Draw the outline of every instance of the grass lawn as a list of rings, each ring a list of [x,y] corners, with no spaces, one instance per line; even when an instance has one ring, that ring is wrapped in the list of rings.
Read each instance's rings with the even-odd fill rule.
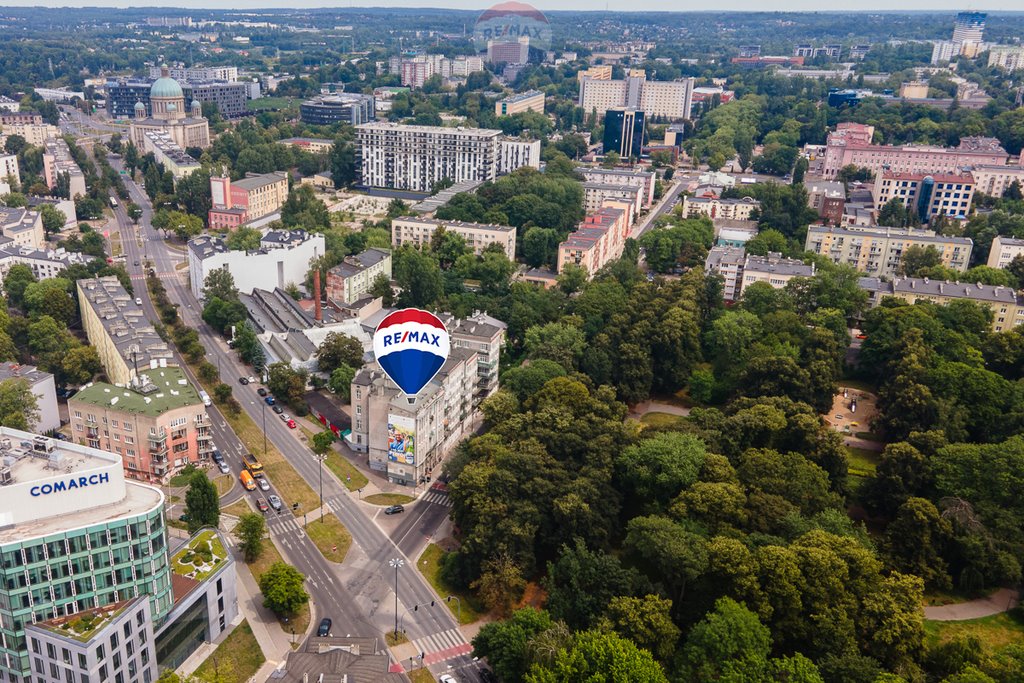
[[[436,544],[430,544],[425,550],[417,563],[417,568],[428,581],[443,600],[451,594],[461,599],[461,612],[457,600],[446,601],[446,603],[451,611],[459,620],[460,624],[470,624],[480,619],[486,609],[469,593],[456,591],[441,580],[439,573],[440,560],[445,552]]]
[[[294,107],[294,101],[292,98],[278,97],[264,97],[254,100],[247,101],[247,108],[251,111],[259,111],[271,109],[285,109]]]
[[[864,477],[873,477],[880,459],[879,453],[871,450],[853,447],[847,447],[849,463],[848,473]]]
[[[653,411],[644,415],[640,418],[640,422],[645,425],[658,428],[675,428],[685,423],[686,418],[682,416],[672,415],[670,414]]]
[[[387,505],[404,504],[412,502],[414,498],[408,495],[393,493],[377,493],[361,499],[374,505]]]
[[[959,603],[986,597],[994,592],[998,589],[989,589],[972,593],[967,593],[954,590],[946,591],[930,591],[925,594],[923,604],[929,606],[939,606]]]
[[[884,443],[884,438],[876,434],[869,432],[857,431],[854,435],[858,438],[863,440]]]
[[[424,668],[420,668],[412,671],[408,672],[409,677],[412,683],[435,683],[436,680],[430,672],[429,669]]]
[[[1009,612],[974,620],[954,622],[925,621],[926,646],[930,647],[951,640],[960,636],[975,636],[983,643],[988,651],[992,652],[1012,643],[1020,643],[1024,635],[1024,610],[1018,607]]]
[[[389,647],[393,647],[399,645],[409,642],[408,637],[402,632],[396,632],[390,629],[385,635],[386,642]]]
[[[247,621],[242,621],[200,666],[196,673],[198,679],[213,680],[215,673],[226,675],[228,679],[241,681],[247,680],[255,674],[266,659],[259,646]]]
[[[248,503],[246,497],[235,502],[228,506],[220,508],[222,513],[238,517],[253,511],[252,507]]]
[[[343,485],[350,491],[354,491],[367,485],[368,481],[367,477],[357,468],[345,459],[341,454],[333,450],[328,453],[327,459],[325,463],[329,470],[335,474]]]
[[[177,519],[168,518],[166,521],[167,525],[178,529],[188,531],[188,524]]]
[[[217,488],[218,496],[222,496],[228,493],[232,488],[234,484],[234,477],[231,475],[221,475],[214,478],[213,482]]]
[[[199,470],[193,470],[186,473],[182,473],[172,476],[169,481],[169,486],[175,488],[186,487],[190,484],[192,476]]]
[[[305,528],[308,535],[320,551],[323,556],[330,561],[341,563],[344,559],[351,545],[352,541],[350,534],[334,514],[324,514],[322,522],[319,517],[309,520]],[[337,547],[337,551],[333,551],[333,547]]]
[[[264,573],[276,562],[284,562],[283,558],[277,548],[270,540],[266,540],[263,546],[263,550],[256,561],[247,565],[258,585],[260,576]],[[310,624],[310,609],[308,603],[301,607],[296,615],[287,623],[281,618],[280,622],[286,633],[290,633],[293,627],[296,634],[304,634]]]
[[[840,379],[837,383],[838,386],[873,393],[877,390],[873,385],[868,382],[854,379]]]

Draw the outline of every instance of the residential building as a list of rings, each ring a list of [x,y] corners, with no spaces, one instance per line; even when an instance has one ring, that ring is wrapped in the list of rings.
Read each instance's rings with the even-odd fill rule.
[[[723,300],[728,301],[735,301],[739,299],[742,286],[742,272],[745,255],[744,247],[726,246],[714,246],[709,251],[705,261],[705,272],[720,275],[723,279]]]
[[[584,178],[585,182],[619,185],[633,185],[642,187],[642,204],[644,208],[648,208],[653,204],[656,173],[649,171],[622,169],[611,169],[585,167],[577,169]]]
[[[347,304],[353,304],[367,296],[374,282],[382,274],[390,281],[392,277],[392,256],[390,250],[371,248],[356,255],[347,257],[338,265],[327,271],[326,293],[328,301],[335,301]]]
[[[16,182],[20,182],[20,175],[17,155],[6,155],[0,155],[0,179],[5,180],[12,178]]]
[[[452,347],[469,349],[477,354],[477,368],[476,391],[473,401],[474,410],[480,402],[495,393],[499,387],[499,378],[500,354],[507,337],[507,324],[480,311],[474,311],[473,315],[463,319],[456,319],[452,316],[446,315],[441,316],[449,332]]]
[[[126,476],[138,480],[161,483],[170,475],[189,464],[197,464],[209,460],[214,448],[210,419],[203,400],[179,367],[158,367],[151,369],[140,369],[139,379],[128,387],[121,387],[103,382],[89,383],[68,400],[73,439],[80,444],[114,453],[122,457]]]
[[[771,66],[802,66],[804,63],[804,57],[788,56],[759,55],[750,57],[735,57],[731,58],[730,62],[749,69]]]
[[[900,87],[899,94],[900,98],[917,99],[923,99],[928,97],[929,89],[928,81],[912,81],[902,83]]]
[[[822,46],[815,46],[809,43],[797,45],[794,49],[793,56],[804,58],[814,58],[824,56],[833,59],[840,59],[842,48],[840,44],[826,44]]]
[[[293,137],[278,141],[278,144],[297,147],[313,154],[326,154],[330,152],[333,147],[333,141],[329,139]]]
[[[163,165],[164,169],[171,172],[176,181],[201,168],[201,164],[195,159],[186,153],[167,132],[153,129],[144,131],[141,154],[152,153],[156,161]]]
[[[532,140],[513,138],[500,138],[499,143],[497,173],[501,175],[510,173],[519,168],[528,166],[536,169],[540,169],[540,157],[541,147],[540,140]]]
[[[723,86],[716,86],[714,87],[695,87],[692,91],[692,102],[688,118],[693,119],[698,118],[698,112],[704,111],[708,111],[708,106],[713,105],[716,98],[719,104],[723,104],[732,100],[735,96],[735,92],[730,90],[725,90]]]
[[[529,91],[515,94],[497,101],[495,104],[495,116],[505,116],[528,111],[532,111],[540,114],[544,114],[545,96],[543,92],[536,90],[527,90]]]
[[[374,89],[373,93],[374,97],[375,109],[377,113],[382,113],[391,111],[393,104],[393,99],[399,94],[409,92],[410,87],[388,86],[382,86]]]
[[[438,373],[419,393],[413,403],[374,365],[366,366],[356,374],[351,387],[352,432],[345,438],[354,450],[367,454],[369,469],[384,473],[391,483],[413,486],[425,481],[445,460],[457,444],[473,432],[479,416],[474,408],[477,393],[478,351],[453,344],[447,359]]]
[[[11,237],[0,237],[0,281],[5,278],[11,267],[16,264],[23,264],[30,267],[37,281],[57,277],[68,268],[73,265],[85,265],[96,258],[76,252],[68,252],[63,248],[40,250],[35,249],[30,246],[19,246]]]
[[[873,173],[885,169],[902,173],[956,173],[959,168],[978,165],[1006,165],[1008,155],[995,138],[977,137],[964,137],[957,148],[914,145],[897,146],[872,144],[874,128],[868,125],[847,122],[838,124],[836,131],[830,133],[827,139],[825,156],[824,175],[827,179],[834,179],[843,167],[851,165],[869,169]]]
[[[220,79],[183,79],[174,75],[175,69],[170,69],[168,78],[178,80],[185,102],[214,103],[222,117],[231,118],[247,114],[247,101],[253,98],[253,89],[259,90],[259,83]],[[137,116],[135,104],[142,103],[147,115],[152,115],[152,106],[150,96],[154,79],[160,78],[160,67],[154,67],[150,73],[155,75],[148,79],[122,78],[108,80],[104,85],[108,115],[115,119],[129,119]]]
[[[159,489],[125,480],[120,457],[108,452],[2,427],[0,441],[4,456],[0,471],[4,504],[0,514],[0,555],[7,580],[0,582],[0,676],[13,683],[31,683],[47,679],[33,659],[51,653],[39,642],[38,652],[25,635],[33,624],[97,609],[139,597],[148,598],[151,622],[162,623],[174,606],[164,519],[164,497]]]
[[[808,194],[808,205],[815,210],[825,223],[836,225],[841,223],[845,208],[846,194],[845,186],[841,182],[818,180],[805,180],[804,184]]]
[[[312,681],[333,681],[367,683],[401,683],[405,674],[389,673],[391,661],[390,653],[377,637],[309,637],[304,648],[286,653],[285,659],[271,675],[274,683],[308,683]]]
[[[646,140],[646,118],[644,112],[633,109],[609,109],[605,115],[605,123],[603,145],[605,155],[615,152],[625,159],[633,158],[639,160]]]
[[[181,149],[192,147],[204,149],[211,145],[208,122],[202,115],[200,102],[193,99],[187,111],[184,92],[180,84],[168,76],[166,66],[162,76],[151,84],[149,96],[150,101],[149,108],[141,101],[135,103],[129,129],[129,138],[140,150],[144,145],[146,131],[157,131],[167,133]]]
[[[973,244],[972,239],[937,235],[933,230],[910,230],[880,227],[852,227],[842,228],[812,225],[808,227],[805,249],[826,256],[835,263],[851,265],[860,271],[876,277],[894,277],[899,274],[902,263],[902,255],[910,246],[932,247],[938,251],[944,266],[963,272],[968,269]]]
[[[152,86],[152,80],[129,77],[108,80],[103,88],[105,95],[108,116],[113,119],[130,119],[136,116],[136,104],[141,103],[146,112],[150,112],[150,93]],[[159,79],[159,67],[157,77]]]
[[[300,106],[300,115],[303,123],[315,125],[332,125],[338,123],[347,123],[355,126],[371,121],[375,119],[374,95],[369,95],[357,93],[337,93],[330,95],[322,95],[314,99],[303,102]]]
[[[464,78],[475,72],[485,71],[484,61],[481,57],[473,55],[461,55],[450,58],[444,58],[440,60],[440,75],[444,78]]]
[[[736,199],[725,199],[710,197],[697,197],[685,196],[683,202],[682,213],[688,217],[696,217],[702,215],[708,216],[713,219],[718,218],[724,218],[736,220],[749,220],[754,211],[760,209],[760,201],[747,197]]]
[[[288,196],[288,172],[272,172],[265,174],[247,173],[245,178],[232,181],[229,176],[211,177],[210,182],[212,205],[208,215],[208,222],[211,229],[235,229],[245,223],[273,213],[280,210]]]
[[[1024,189],[1024,165],[1016,166],[1004,166],[998,165],[992,166],[981,165],[972,166],[967,169],[975,181],[975,192],[997,197],[1002,197],[1012,184],[1017,181]]]
[[[966,11],[957,14],[951,41],[960,43],[971,42],[978,44],[982,42],[986,19],[986,13]]]
[[[688,78],[675,81],[648,81],[643,70],[630,69],[625,79],[613,80],[584,76],[579,79],[579,104],[587,114],[595,111],[600,115],[606,111],[621,108],[637,109],[643,111],[648,117],[673,120],[689,118],[693,102],[694,78]]]
[[[0,231],[4,237],[13,241],[13,246],[9,243],[3,244],[7,248],[27,248],[33,250],[40,250],[45,243],[45,233],[43,225],[41,212],[29,210],[25,208],[15,208],[0,206]]]
[[[921,223],[929,222],[932,218],[942,215],[956,218],[965,219],[970,210],[974,192],[974,180],[970,173],[960,175],[956,174],[935,174],[903,173],[884,170],[877,172],[873,192],[875,207],[880,208],[893,199],[898,199],[906,206],[912,208]]]
[[[994,332],[1007,331],[1024,324],[1024,296],[1013,288],[972,283],[943,282],[926,278],[895,278],[890,281],[886,281],[873,277],[859,279],[858,285],[870,293],[869,303],[873,306],[879,305],[885,297],[895,297],[912,304],[922,301],[943,305],[960,300],[972,301],[990,307],[994,315],[992,327]]]
[[[173,353],[149,322],[142,308],[124,288],[114,275],[100,278],[78,280],[77,285],[79,305],[83,328],[92,346],[96,348],[102,365],[109,381],[117,385],[127,386],[137,382],[139,374],[146,370],[176,364]]]
[[[486,55],[487,61],[491,63],[524,64],[528,62],[529,48],[529,36],[523,36],[515,40],[500,41],[496,40],[487,40]]]
[[[557,272],[561,273],[567,264],[573,264],[584,268],[590,278],[606,264],[620,257],[630,228],[629,216],[631,209],[630,205],[623,202],[607,201],[605,206],[596,212],[586,215],[584,219],[558,248]]]
[[[1,362],[0,367],[0,383],[11,381],[24,381],[37,399],[38,417],[28,426],[31,431],[39,433],[47,433],[57,429],[61,426],[57,403],[54,376],[49,373],[38,370],[35,366],[6,362]]]
[[[30,125],[43,125],[42,116],[36,112],[0,111],[0,126],[29,124]]]
[[[499,244],[511,262],[515,260],[516,228],[511,226],[493,224],[489,225],[468,222],[443,220],[434,218],[403,216],[392,220],[392,245],[397,248],[404,244],[412,244],[420,249],[429,244],[436,230],[443,229],[461,236],[475,255],[481,255],[490,244]]]
[[[629,222],[631,226],[637,219],[643,207],[643,187],[635,185],[625,185],[583,182],[584,196],[584,209],[587,213],[596,212],[609,200],[624,202],[630,206]]]
[[[225,82],[219,79],[210,81],[195,79],[182,83],[183,94],[188,102],[211,103],[216,105],[218,113],[225,118],[234,118],[248,114],[247,102],[250,98],[250,89],[253,84],[244,82]]]
[[[186,67],[180,64],[167,67],[169,77],[179,81],[191,82],[196,81],[216,81],[235,82],[239,80],[238,67],[232,66]],[[153,65],[149,70],[149,78],[154,79],[160,78],[163,74],[163,67]]]
[[[995,46],[989,49],[988,67],[996,67],[1010,72],[1024,68],[1024,46]]]
[[[77,227],[78,223],[78,218],[74,200],[59,197],[26,195],[27,208],[33,211],[41,212],[43,205],[49,205],[62,213],[65,218],[65,224],[59,229],[64,230]],[[1,246],[4,240],[0,240]]]
[[[440,180],[447,179],[457,183],[465,181],[487,181],[496,179],[500,159],[501,131],[475,128],[452,128],[377,122],[356,126],[360,165],[361,182],[365,186],[427,192]]]
[[[18,112],[20,108],[20,102],[4,95],[0,95],[0,111],[14,113]]]
[[[714,229],[715,245],[720,246],[742,247],[759,233],[757,222],[753,221],[717,218],[713,220]]]
[[[61,178],[66,176],[68,185],[68,197],[73,199],[79,196],[85,196],[87,192],[84,174],[74,160],[66,142],[61,137],[54,137],[44,142],[43,163],[44,180],[51,189],[57,188],[59,184],[65,182]]]
[[[24,138],[27,144],[35,146],[44,146],[47,139],[60,137],[61,133],[58,127],[47,124],[5,124],[3,127],[3,134],[7,136],[18,135]]]
[[[603,65],[595,65],[577,72],[577,80],[581,81],[585,78],[589,78],[593,80],[611,80],[613,72],[613,67],[608,63]]]
[[[997,235],[992,242],[987,263],[988,266],[994,268],[1006,268],[1015,258],[1024,254],[1024,239],[1010,237]]]
[[[211,272],[223,268],[229,271],[239,292],[248,294],[257,288],[278,287],[283,289],[292,284],[298,285],[303,284],[311,262],[325,253],[325,240],[323,235],[307,233],[301,230],[270,230],[262,237],[259,249],[254,251],[230,250],[221,236],[211,235],[202,235],[189,241],[188,248],[189,277],[192,291],[197,298],[202,299],[205,280]]]
[[[776,289],[784,288],[791,279],[798,277],[814,277],[815,269],[813,263],[808,265],[798,259],[784,258],[778,253],[769,252],[766,256],[754,255],[748,255],[744,258],[740,295],[751,285],[758,282],[764,282]]]

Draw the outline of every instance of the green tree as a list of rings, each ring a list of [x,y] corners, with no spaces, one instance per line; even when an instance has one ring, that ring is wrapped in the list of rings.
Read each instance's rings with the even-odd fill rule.
[[[403,247],[395,251],[394,276],[401,290],[398,300],[399,306],[431,309],[443,293],[443,280],[439,264],[431,254],[408,247]]]
[[[321,200],[316,197],[313,188],[309,185],[301,185],[292,189],[281,209],[281,221],[287,227],[300,227],[310,231],[322,229],[330,225],[330,216],[326,206]]]
[[[553,322],[543,325],[533,326],[526,330],[524,345],[527,357],[533,360],[546,359],[558,363],[568,370],[576,367],[586,347],[586,340],[582,330],[572,324],[563,322]]]
[[[514,611],[506,620],[488,622],[482,627],[472,641],[474,655],[486,659],[495,672],[503,681],[521,681],[533,658],[531,643],[535,637],[551,628],[554,624],[548,612],[530,607]]]
[[[263,540],[266,533],[266,524],[262,515],[247,512],[240,517],[233,533],[239,540],[239,546],[246,562],[252,563],[261,555],[263,547]]]
[[[304,370],[295,370],[286,362],[272,363],[268,368],[269,377],[267,385],[273,395],[287,404],[295,411],[300,414],[305,414],[307,410],[304,400],[308,375]]]
[[[239,300],[226,301],[215,296],[206,300],[202,312],[202,320],[222,335],[229,335],[232,328],[246,320],[248,314],[244,304]]]
[[[231,385],[221,382],[214,387],[214,398],[218,404],[224,404],[233,398],[233,390]]]
[[[925,269],[935,267],[942,264],[942,255],[936,248],[930,245],[926,247],[921,247],[917,245],[911,245],[903,252],[900,270],[902,274],[911,277],[916,277],[919,272]]]
[[[64,213],[55,207],[49,204],[43,204],[40,211],[44,229],[44,233],[48,236],[59,233],[67,222],[67,218]]]
[[[527,683],[578,683],[582,681],[603,681],[607,683],[668,683],[664,672],[649,651],[638,648],[632,641],[624,639],[616,634],[593,631],[585,631],[575,635],[570,648],[559,650],[551,664],[534,664],[524,678]]]
[[[638,647],[650,651],[660,662],[667,662],[674,654],[681,631],[673,622],[671,616],[672,601],[649,594],[639,598],[623,596],[615,597],[609,602],[606,617],[607,628],[601,630],[610,630],[625,638],[632,640]]]
[[[136,226],[143,215],[143,209],[133,202],[129,202],[126,206],[126,213]]]
[[[346,402],[350,401],[351,385],[356,373],[355,369],[347,365],[343,365],[334,369],[331,375],[328,384],[330,390],[336,394],[342,401]]]
[[[23,304],[26,312],[31,318],[46,315],[61,323],[68,324],[74,319],[77,311],[76,301],[70,296],[71,282],[65,278],[59,277],[31,283],[24,289]]]
[[[83,345],[70,349],[64,357],[61,363],[63,380],[71,384],[82,385],[90,381],[103,370],[101,362],[96,348],[90,345]]]
[[[893,567],[899,571],[920,576],[928,587],[934,589],[949,589],[951,585],[946,563],[943,559],[947,545],[951,539],[953,530],[949,521],[943,518],[933,504],[926,499],[910,497],[900,506],[893,522],[887,527],[885,545]]]
[[[588,274],[585,267],[580,266],[570,263],[565,265],[562,271],[557,278],[559,288],[565,293],[569,295],[573,294],[583,289],[587,282],[588,278]]]
[[[29,431],[38,423],[39,417],[38,399],[25,379],[18,378],[0,381],[0,425],[20,430]]]
[[[668,503],[684,489],[696,482],[706,456],[706,448],[701,440],[693,436],[676,432],[665,432],[641,441],[624,449],[616,459],[615,468],[621,487],[627,498],[640,504],[640,508],[654,512],[666,509]]]
[[[190,479],[185,498],[185,512],[188,517],[189,532],[194,533],[204,527],[217,527],[219,523],[220,510],[218,493],[215,485],[209,480],[204,472],[198,470]]]
[[[266,358],[262,346],[248,319],[235,326],[234,348],[238,351],[239,356],[243,362],[256,369],[264,368]]]
[[[280,616],[293,616],[300,607],[309,601],[309,596],[305,591],[303,586],[304,578],[298,570],[283,562],[275,562],[269,569],[260,576],[258,584],[264,597],[264,606]]]
[[[757,681],[756,672],[764,670],[771,647],[771,634],[769,629],[761,623],[756,615],[744,606],[726,596],[716,601],[714,611],[693,627],[686,640],[683,655],[693,680],[744,680],[736,677],[744,673],[752,674],[750,678]]]
[[[471,584],[480,600],[490,609],[503,616],[508,614],[512,605],[519,601],[526,587],[526,582],[522,570],[509,555],[501,555],[494,558],[489,559],[483,563],[481,576]]]
[[[229,249],[237,251],[255,251],[259,249],[261,244],[262,234],[259,230],[249,227],[239,227],[238,229],[229,233],[225,239],[225,244]]]
[[[544,585],[548,593],[548,608],[553,618],[566,622],[571,628],[581,629],[595,626],[612,599],[618,596],[632,596],[645,593],[646,582],[635,569],[624,567],[617,557],[599,550],[590,550],[581,539],[575,539],[573,545],[564,545],[555,561],[549,563]]]
[[[24,293],[29,285],[36,282],[36,278],[31,268],[27,264],[16,263],[11,266],[4,278],[3,285],[3,289],[9,305],[20,309],[24,307]]]
[[[331,431],[321,431],[316,433],[311,441],[311,449],[316,455],[323,456],[330,452],[332,449],[335,438]]]
[[[335,370],[343,366],[347,366],[351,368],[362,368],[364,351],[362,343],[350,336],[339,332],[332,332],[327,335],[317,351],[316,355],[320,371],[329,375]]]
[[[238,291],[232,275],[226,266],[224,267],[215,269],[210,272],[205,279],[202,294],[204,299],[208,300],[216,298],[226,302],[239,301]]]
[[[393,306],[394,302],[394,293],[389,279],[385,273],[380,273],[374,280],[369,291],[374,298],[379,297],[383,299],[382,304],[385,308],[389,308]]]

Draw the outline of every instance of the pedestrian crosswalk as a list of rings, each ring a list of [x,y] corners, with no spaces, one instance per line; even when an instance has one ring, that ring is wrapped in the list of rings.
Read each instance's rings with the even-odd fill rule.
[[[421,498],[422,501],[448,507],[453,505],[449,496],[446,492],[431,488]]]
[[[281,515],[270,515],[267,519],[267,525],[269,530],[272,535],[290,535],[301,531],[301,523],[290,515]]]
[[[430,665],[463,655],[473,648],[465,639],[459,629],[451,629],[446,631],[435,633],[412,641],[419,652],[424,653],[423,664]]]

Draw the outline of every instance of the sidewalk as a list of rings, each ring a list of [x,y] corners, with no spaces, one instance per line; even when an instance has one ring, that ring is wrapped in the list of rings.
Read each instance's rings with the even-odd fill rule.
[[[962,621],[981,618],[1009,611],[1018,604],[1019,595],[1014,589],[1002,588],[984,598],[961,603],[938,606],[927,606],[923,608],[925,618],[934,621]]]

